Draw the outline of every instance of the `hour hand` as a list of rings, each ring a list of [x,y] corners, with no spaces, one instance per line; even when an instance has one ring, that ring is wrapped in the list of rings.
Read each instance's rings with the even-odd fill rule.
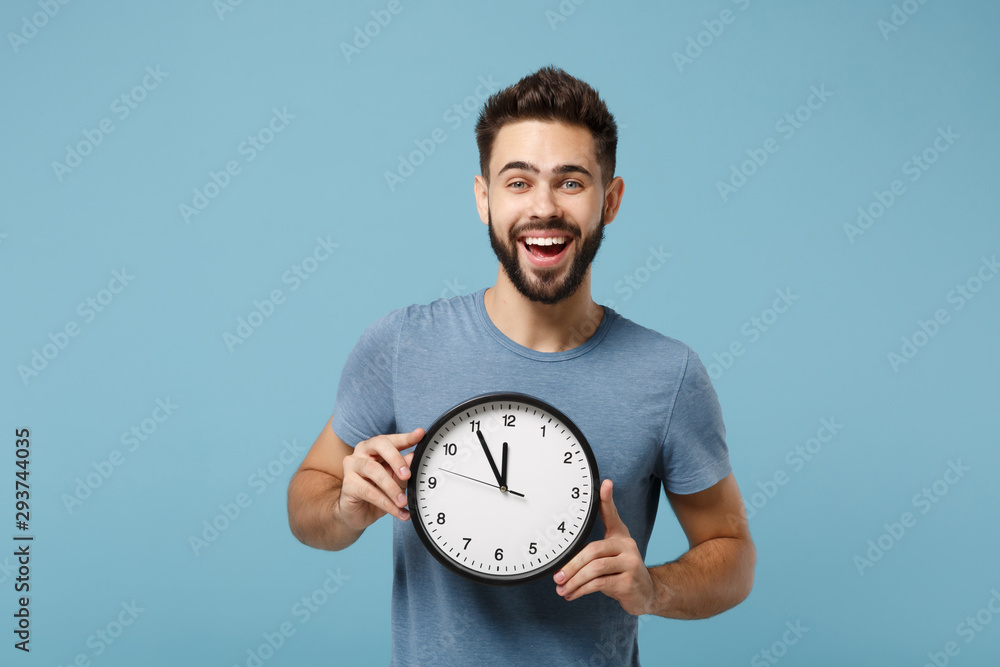
[[[490,452],[489,448],[481,431],[477,430],[476,432],[480,442],[499,487],[503,487],[505,481],[502,477]]]
[[[503,490],[507,485],[507,481],[508,443],[503,441],[502,450],[502,455],[500,477],[499,485]]]

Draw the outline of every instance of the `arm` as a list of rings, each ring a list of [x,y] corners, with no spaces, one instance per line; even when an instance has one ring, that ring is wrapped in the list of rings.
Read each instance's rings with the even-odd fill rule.
[[[741,497],[734,478],[731,474],[707,490],[687,495],[667,494],[677,518],[689,541],[690,549],[675,561],[651,568],[645,566],[635,543],[618,514],[613,502],[611,481],[605,481],[601,489],[601,514],[606,530],[604,539],[588,545],[555,576],[558,594],[569,600],[598,591],[616,599],[627,612],[637,615],[647,613],[682,619],[704,618],[723,612],[745,599],[752,587],[756,553],[750,536]]]
[[[354,543],[368,526],[382,516],[388,513],[402,520],[408,520],[405,491],[410,455],[404,458],[400,452],[416,444],[423,437],[423,428],[409,433],[377,436],[351,447],[337,436],[328,423],[318,437],[290,482],[288,492],[288,513],[291,532],[304,544],[325,550],[341,550]]]

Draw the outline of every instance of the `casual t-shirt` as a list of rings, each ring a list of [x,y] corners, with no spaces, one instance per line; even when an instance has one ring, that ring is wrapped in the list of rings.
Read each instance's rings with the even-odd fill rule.
[[[486,315],[483,291],[394,311],[369,326],[351,353],[341,375],[332,422],[333,431],[351,446],[377,435],[429,428],[440,415],[464,400],[490,392],[509,391],[533,395],[556,407],[579,427],[593,450],[601,477],[614,481],[614,503],[644,558],[663,486],[672,493],[691,494],[712,486],[731,473],[720,406],[706,370],[696,354],[683,343],[640,326],[605,306],[603,319],[586,342],[565,352],[543,353],[522,346],[505,336]],[[411,524],[390,518],[393,528],[392,665],[638,665],[637,618],[625,612],[617,601],[598,592],[570,602],[558,596],[550,576],[518,586],[495,587],[468,580],[447,569],[426,550]],[[599,517],[589,539],[601,539],[605,531]],[[663,562],[680,554],[657,554],[654,560]]]

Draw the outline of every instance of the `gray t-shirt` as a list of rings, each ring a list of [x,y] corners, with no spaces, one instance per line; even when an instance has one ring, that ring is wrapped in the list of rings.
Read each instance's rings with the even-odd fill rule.
[[[638,325],[607,308],[595,333],[579,347],[558,353],[541,353],[515,343],[496,328],[485,311],[484,291],[394,311],[369,326],[349,356],[341,375],[332,422],[333,431],[351,446],[377,435],[430,427],[440,415],[463,400],[490,392],[507,391],[531,394],[551,404],[578,425],[594,452],[601,477],[613,480],[615,505],[644,557],[656,514],[661,488],[685,495],[704,490],[731,472],[720,407],[706,370],[696,354],[684,344]],[[470,581],[448,570],[426,550],[410,522],[393,521],[394,577],[392,607],[392,665],[638,665],[637,618],[626,613],[616,601],[598,592],[568,603],[557,594],[550,576],[519,586],[494,587]],[[599,517],[589,539],[601,539],[605,531]],[[653,559],[660,563],[680,554],[657,554]]]

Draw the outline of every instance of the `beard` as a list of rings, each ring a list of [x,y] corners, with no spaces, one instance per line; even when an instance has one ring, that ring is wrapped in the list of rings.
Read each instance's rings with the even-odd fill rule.
[[[488,224],[491,246],[506,274],[519,293],[531,301],[551,305],[556,304],[575,294],[585,278],[604,238],[604,214],[602,209],[599,231],[581,242],[581,233],[579,228],[561,219],[512,226],[505,243],[498,237],[493,226],[491,211],[488,211]],[[574,244],[581,245],[567,270],[562,267],[544,268],[530,268],[526,271],[519,260],[518,237],[529,231],[541,231],[545,230],[560,231],[572,237]],[[566,275],[560,279],[561,273]]]

